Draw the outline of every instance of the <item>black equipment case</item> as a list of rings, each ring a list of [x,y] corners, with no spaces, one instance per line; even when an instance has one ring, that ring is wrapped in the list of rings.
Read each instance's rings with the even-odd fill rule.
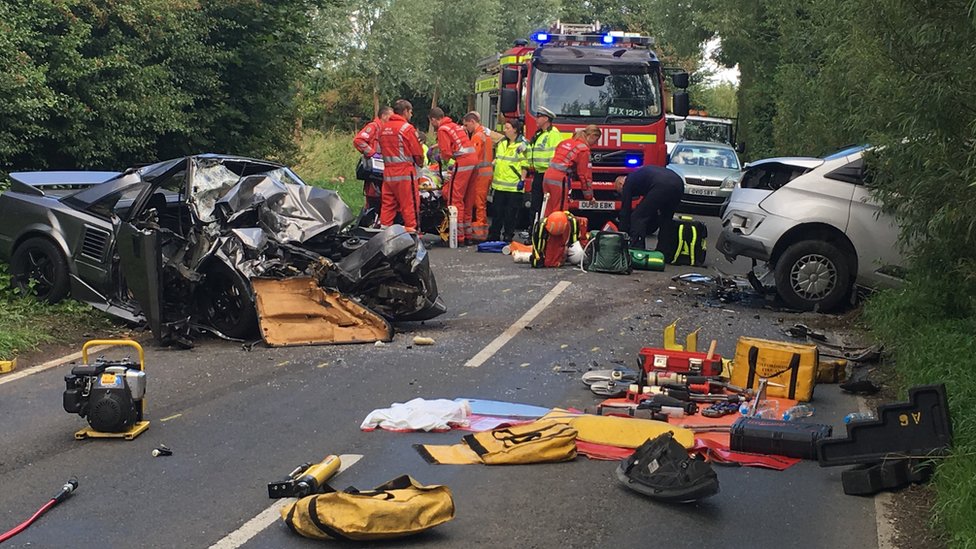
[[[832,427],[828,425],[785,421],[752,417],[741,417],[730,428],[730,449],[734,451],[763,454],[769,454],[808,459],[817,459],[817,441],[831,437]]]

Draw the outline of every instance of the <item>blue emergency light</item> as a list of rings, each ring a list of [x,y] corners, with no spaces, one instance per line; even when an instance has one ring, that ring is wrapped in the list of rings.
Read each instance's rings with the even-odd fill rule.
[[[640,157],[638,156],[628,156],[625,161],[628,167],[629,166],[638,166],[640,163]]]
[[[543,32],[539,32],[535,34],[533,38],[536,42],[540,43],[544,43],[548,41],[549,39],[549,34]]]
[[[602,42],[605,44],[611,44],[615,41],[613,36],[609,34],[605,34],[602,38]]]

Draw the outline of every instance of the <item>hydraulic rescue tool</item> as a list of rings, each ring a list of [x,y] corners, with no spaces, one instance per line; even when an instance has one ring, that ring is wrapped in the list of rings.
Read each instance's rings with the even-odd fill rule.
[[[322,461],[316,464],[304,463],[295,468],[283,481],[268,483],[268,493],[270,498],[275,499],[289,497],[301,498],[315,493],[319,493],[325,485],[326,481],[337,473],[341,465],[338,455],[329,455]]]
[[[62,397],[65,412],[77,414],[87,419],[90,427],[75,432],[75,439],[94,438],[121,438],[132,440],[148,428],[149,422],[144,420],[146,380],[144,351],[138,342],[130,340],[90,340],[84,344],[82,351],[82,365],[72,367],[71,374],[64,376],[66,387]],[[128,357],[118,360],[110,360],[100,357],[91,365],[88,359],[89,348],[98,345],[127,346],[135,348],[138,352],[139,362],[135,363]]]

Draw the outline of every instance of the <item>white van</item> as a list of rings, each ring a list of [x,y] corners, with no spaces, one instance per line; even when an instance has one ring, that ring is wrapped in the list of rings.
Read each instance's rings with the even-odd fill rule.
[[[832,311],[852,298],[855,284],[872,289],[898,285],[904,272],[897,242],[898,230],[893,218],[883,213],[866,185],[863,156],[866,146],[845,149],[823,158],[774,158],[747,164],[743,175],[723,209],[722,220],[723,228],[715,248],[730,260],[740,256],[753,258],[750,280],[760,290],[774,289],[788,306],[802,310]]]

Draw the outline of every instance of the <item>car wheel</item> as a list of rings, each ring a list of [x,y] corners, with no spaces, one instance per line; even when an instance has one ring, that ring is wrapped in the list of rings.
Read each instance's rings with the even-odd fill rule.
[[[776,291],[786,304],[796,309],[827,311],[835,309],[848,295],[851,287],[850,268],[845,253],[829,242],[808,240],[795,243],[787,248],[776,263],[775,272]]]
[[[222,264],[207,272],[205,279],[198,289],[198,305],[203,317],[214,329],[227,336],[235,338],[247,338],[256,334],[257,328],[257,314],[250,286],[242,276]]]
[[[66,259],[57,245],[48,238],[40,237],[34,237],[26,240],[18,246],[12,255],[10,264],[13,285],[22,291],[31,293],[41,300],[51,303],[57,303],[67,296],[69,289],[69,273]]]

